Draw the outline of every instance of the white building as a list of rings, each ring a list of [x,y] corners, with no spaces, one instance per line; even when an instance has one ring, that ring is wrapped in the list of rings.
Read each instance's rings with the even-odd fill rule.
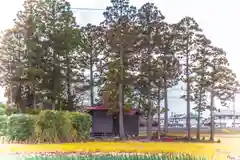
[[[181,127],[186,128],[186,114],[175,114],[173,112],[169,118],[169,125],[173,127]],[[197,127],[197,115],[192,113],[190,113],[190,123],[192,128]]]
[[[186,128],[186,114],[181,114],[171,113],[171,114],[168,119],[168,121],[169,127],[173,127]],[[197,127],[197,115],[196,115],[192,113],[191,113],[190,117],[190,121],[191,125],[192,128]],[[161,116],[160,121],[162,127],[164,124],[164,117]],[[154,116],[154,121],[157,121],[157,116]]]
[[[240,126],[240,112],[236,112],[234,113],[233,111],[229,110],[222,110],[218,112],[215,112],[214,114],[214,118],[215,126],[218,128],[227,128],[231,127],[229,128],[235,127],[239,128]],[[234,124],[235,121],[235,126]]]

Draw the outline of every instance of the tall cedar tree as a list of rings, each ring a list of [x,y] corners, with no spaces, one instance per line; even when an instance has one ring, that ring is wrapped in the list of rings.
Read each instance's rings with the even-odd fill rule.
[[[158,121],[160,121],[160,115],[163,111],[165,113],[164,130],[166,134],[168,127],[168,99],[167,94],[168,90],[167,89],[177,85],[181,71],[181,67],[179,63],[179,61],[176,56],[176,50],[174,46],[175,32],[174,34],[175,25],[170,25],[166,23],[162,23],[160,28],[158,28],[158,33],[156,36],[156,43],[158,50],[159,54],[155,57],[152,63],[152,67],[154,76],[152,76],[157,78],[154,82],[156,88],[157,94],[157,104],[158,117]],[[161,96],[164,100],[164,108],[160,109],[160,102]],[[158,133],[160,133],[160,125],[158,122]]]
[[[206,110],[207,104],[207,90],[208,85],[207,80],[208,76],[209,62],[211,58],[211,54],[209,54],[209,46],[211,42],[211,41],[207,39],[204,35],[200,34],[195,36],[197,37],[196,43],[197,47],[196,48],[196,53],[194,59],[193,67],[192,71],[194,74],[194,81],[192,89],[191,87],[193,94],[193,100],[196,106],[193,109],[197,111],[197,116],[198,114],[197,121],[197,131],[196,136],[200,141],[200,124],[201,116],[202,112]]]
[[[24,99],[24,95],[28,99],[27,106],[35,106],[37,102],[41,102],[45,99],[51,100],[53,108],[63,106],[63,109],[73,109],[73,94],[71,90],[73,77],[77,77],[78,73],[74,72],[75,65],[74,60],[74,50],[81,45],[81,38],[80,31],[77,27],[72,12],[65,9],[70,8],[70,4],[62,0],[54,1],[55,0],[37,2],[35,1],[27,0],[24,4],[24,10],[18,13],[15,23],[15,27],[20,33],[17,34],[18,43],[15,42],[15,45],[22,44],[23,46],[21,55],[22,65],[17,68],[24,68],[20,78],[21,81],[17,83],[19,87],[18,92],[18,97]],[[28,94],[19,94],[24,91],[28,91]],[[25,79],[25,83],[23,83],[23,78]]]
[[[210,111],[211,124],[210,131],[210,140],[213,141],[214,139],[214,111],[216,110],[215,103],[215,98],[218,98],[222,103],[222,105],[227,106],[227,102],[231,102],[234,98],[234,96],[238,83],[236,80],[236,76],[229,67],[229,65],[228,61],[226,57],[226,53],[223,49],[211,46],[211,50],[208,52],[210,53],[212,57],[209,64],[209,74],[208,83],[209,85],[208,90],[210,93],[210,106],[208,107]]]
[[[20,29],[16,28],[12,28],[7,31],[6,32],[2,38],[1,44],[1,72],[3,75],[2,81],[2,85],[4,85],[6,90],[4,95],[8,97],[8,102],[9,104],[12,98],[12,102],[21,110],[25,109],[26,98],[22,95],[24,95],[24,85],[25,81],[23,80],[23,76],[24,64],[25,56],[24,51],[25,45],[22,43],[24,38],[23,33]]]
[[[153,99],[156,99],[157,103],[156,106],[157,104],[157,120],[158,128],[157,133],[158,139],[160,138],[161,128],[161,124],[160,117],[162,113],[166,112],[163,107],[162,109],[160,105],[161,104],[161,100],[165,99],[164,98],[163,93],[164,93],[162,87],[163,89],[164,78],[163,80],[163,75],[164,71],[163,68],[164,68],[162,64],[163,64],[162,61],[161,57],[157,57],[156,60],[153,60],[152,65],[153,65],[153,69],[155,69],[155,71],[153,71],[154,75],[154,77],[158,77],[154,83],[156,87],[155,91],[156,93],[154,94],[156,98]]]
[[[35,26],[36,18],[36,14],[33,13],[38,3],[34,1],[29,1],[24,3],[24,11],[18,12],[17,17],[15,21],[14,28],[10,30],[8,30],[2,39],[2,46],[1,51],[2,59],[2,65],[6,67],[3,72],[7,75],[3,79],[8,82],[5,86],[6,86],[6,93],[13,101],[18,108],[23,111],[27,107],[36,106],[37,92],[37,86],[42,82],[39,79],[43,72],[39,67],[40,59],[40,55],[41,49],[37,46],[36,41],[36,24]]]
[[[163,33],[160,38],[163,40],[161,47],[160,45],[161,54],[159,58],[162,60],[163,68],[162,76],[163,78],[164,101],[164,108],[165,112],[164,119],[164,132],[167,133],[168,131],[168,110],[169,112],[168,105],[168,88],[170,88],[178,84],[180,73],[181,75],[181,68],[180,63],[177,57],[177,51],[174,42],[176,38],[176,25],[174,25],[164,24],[165,28]]]
[[[43,1],[36,12],[42,15],[41,18],[42,36],[44,39],[45,45],[47,41],[49,46],[43,46],[47,52],[46,63],[47,72],[46,79],[45,83],[46,83],[49,94],[48,98],[50,99],[53,105],[59,107],[63,104],[62,100],[65,99],[64,91],[67,90],[67,105],[71,111],[73,108],[72,80],[71,77],[77,77],[79,72],[73,72],[75,66],[76,65],[72,64],[75,55],[73,52],[81,43],[81,35],[72,12],[69,10],[70,4],[63,0],[50,0],[46,1]]]
[[[176,45],[177,45],[180,59],[183,61],[184,73],[183,77],[183,81],[186,82],[187,88],[186,100],[187,102],[187,118],[186,122],[187,130],[187,137],[189,141],[191,137],[191,136],[190,111],[190,104],[191,98],[190,96],[192,80],[191,76],[192,58],[196,47],[195,42],[196,33],[197,33],[201,30],[198,25],[196,21],[193,18],[189,17],[185,17],[178,23],[176,29],[177,27],[178,40],[177,38]]]
[[[101,67],[103,66],[99,66],[100,57],[101,57],[104,51],[104,49],[106,46],[105,42],[103,38],[104,38],[103,28],[100,26],[96,26],[91,24],[87,24],[87,25],[81,28],[84,38],[84,44],[85,44],[81,52],[82,62],[81,60],[82,68],[83,68],[88,71],[89,71],[89,76],[88,81],[90,92],[90,105],[93,106],[95,102],[94,88],[97,84],[96,85],[97,81],[95,80],[99,75],[97,71],[98,69],[95,67]]]
[[[116,106],[116,108],[119,112],[119,126],[120,138],[124,138],[125,134],[124,133],[123,119],[124,99],[125,99],[124,94],[124,88],[127,88],[127,83],[128,79],[127,78],[126,71],[128,68],[129,60],[133,52],[137,37],[136,31],[134,26],[133,19],[136,13],[136,8],[129,5],[129,0],[111,0],[112,6],[107,7],[104,13],[105,20],[102,24],[107,30],[106,37],[108,46],[110,50],[108,61],[107,63],[108,67],[108,73],[107,73],[109,81],[111,82],[105,83],[104,91],[111,95],[109,96],[105,96],[104,101],[106,103],[114,103],[116,104],[110,106]],[[107,97],[111,97],[111,99],[115,96],[114,101],[109,99]]]
[[[141,45],[140,56],[141,54],[140,61],[141,65],[140,66],[139,82],[143,84],[138,83],[139,87],[143,91],[142,93],[147,99],[147,105],[145,106],[147,110],[147,117],[148,121],[147,130],[147,135],[148,139],[150,139],[152,134],[152,118],[153,114],[152,107],[152,99],[151,94],[153,86],[153,82],[155,82],[156,77],[152,77],[155,75],[153,75],[154,71],[153,71],[151,63],[155,55],[159,54],[159,50],[158,50],[157,46],[160,42],[155,41],[158,40],[157,35],[164,19],[164,17],[160,11],[158,9],[153,3],[145,3],[138,11],[137,21],[141,33],[140,33],[143,39]]]

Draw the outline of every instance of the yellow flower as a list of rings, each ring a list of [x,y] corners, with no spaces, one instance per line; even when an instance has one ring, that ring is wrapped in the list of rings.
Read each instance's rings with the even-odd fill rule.
[[[1,152],[7,151],[10,152],[57,152],[55,151],[64,152],[89,152],[112,153],[148,153],[152,154],[171,153],[179,153],[190,154],[194,156],[205,156],[211,159],[215,155],[216,151],[216,144],[200,143],[190,143],[170,142],[166,143],[162,142],[137,142],[131,141],[133,142],[92,142],[82,143],[60,144],[52,144],[20,145],[5,145],[0,151]],[[219,144],[218,147],[219,149]]]

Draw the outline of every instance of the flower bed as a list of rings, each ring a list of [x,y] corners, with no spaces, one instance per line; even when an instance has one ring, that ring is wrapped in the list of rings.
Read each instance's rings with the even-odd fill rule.
[[[92,156],[87,155],[81,156],[82,155],[76,156],[78,155],[64,156],[58,155],[56,156],[36,156],[25,158],[25,160],[177,160],[175,159],[184,160],[207,160],[206,158],[198,157],[192,157],[188,155],[161,155],[163,156],[155,155],[106,155]]]
[[[41,160],[43,156],[47,155],[49,159],[50,158],[56,155],[61,155],[62,158],[66,155],[79,156],[79,155],[83,156],[83,155],[88,157],[91,156],[114,155],[129,155],[127,156],[134,155],[144,156],[147,155],[156,155],[161,156],[167,153],[175,155],[189,155],[197,157],[205,157],[212,160],[212,157],[215,157],[216,160],[226,160],[226,154],[222,154],[216,153],[218,148],[221,152],[228,150],[229,146],[225,146],[217,144],[201,143],[191,143],[169,142],[168,143],[162,142],[148,142],[128,141],[125,142],[93,142],[79,143],[57,144],[4,144],[0,145],[0,156],[5,153],[12,154],[17,154],[18,157],[23,157],[20,155],[31,155],[32,158],[38,158]]]
[[[98,152],[105,153],[113,153],[111,152],[120,153],[149,153],[153,154],[164,153],[177,153],[190,154],[194,156],[206,156],[211,157],[215,154],[216,150],[216,145],[212,144],[200,143],[187,143],[171,142],[167,143],[161,142],[142,142],[128,141],[126,142],[89,142],[83,143],[49,144],[31,144],[33,145],[27,144],[17,144],[13,145],[7,144],[0,146],[0,152],[5,153],[12,152],[10,153],[21,152],[33,152],[37,153],[44,152],[62,152],[67,153],[71,152],[90,153],[94,153]]]
[[[24,153],[26,154],[15,154],[1,155],[1,158],[15,160],[15,159],[22,160],[177,160],[175,159],[182,160],[207,160],[207,158],[201,157],[196,157],[188,155],[180,154],[163,154],[159,155],[143,154],[117,154],[86,154],[72,153],[70,154],[58,153],[51,154],[47,153],[35,154],[27,153],[29,154]]]

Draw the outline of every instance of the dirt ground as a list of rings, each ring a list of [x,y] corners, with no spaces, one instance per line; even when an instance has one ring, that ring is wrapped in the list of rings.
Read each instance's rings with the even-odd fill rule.
[[[215,134],[215,140],[220,140],[221,142],[220,144],[218,143],[215,144],[216,152],[217,155],[227,155],[240,156],[240,131],[229,131],[223,132],[222,130]],[[170,133],[169,134],[169,135],[182,136],[186,136],[186,133],[185,133],[180,130],[178,133],[178,131],[174,131]],[[201,137],[205,137],[207,139],[209,138],[209,134],[208,131],[202,132],[201,130]],[[196,135],[196,133],[193,129],[192,133],[192,137],[195,137]],[[143,131],[139,133],[141,134],[144,135],[146,134],[146,131]]]
[[[227,152],[231,152],[228,154],[236,156],[240,156],[240,148],[239,150],[240,144],[240,134],[238,135],[218,135],[214,136],[217,138],[215,139],[219,139],[221,140],[221,144],[219,144],[217,145],[224,146],[225,149],[224,150],[226,149],[226,151]],[[220,149],[219,153],[220,151],[219,155],[220,154],[222,153],[220,152],[225,152],[225,151],[221,151]]]

